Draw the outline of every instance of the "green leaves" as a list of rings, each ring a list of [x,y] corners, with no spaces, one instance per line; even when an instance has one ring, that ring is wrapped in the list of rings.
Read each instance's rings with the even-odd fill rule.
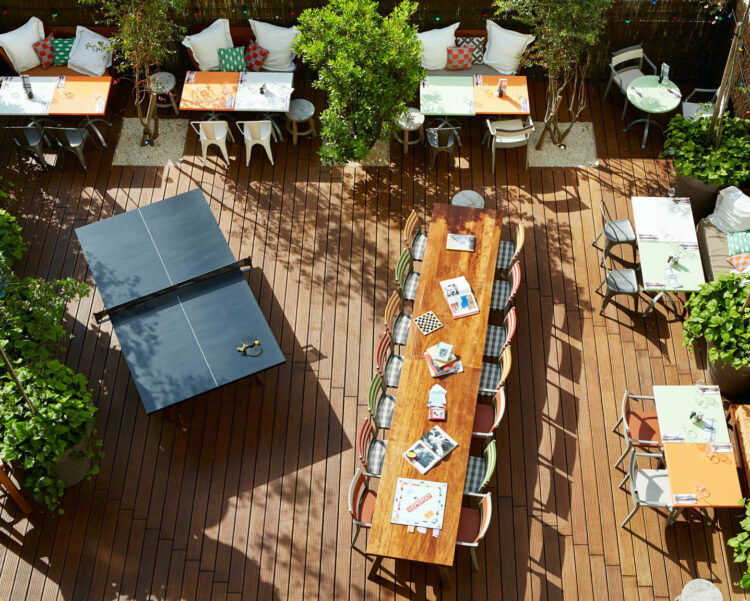
[[[739,582],[734,584],[746,590],[750,590],[750,566],[748,562],[750,555],[750,500],[741,498],[740,503],[744,504],[746,517],[739,523],[743,531],[731,538],[727,542],[727,546],[733,549],[733,560],[735,563],[744,564],[744,572]]]

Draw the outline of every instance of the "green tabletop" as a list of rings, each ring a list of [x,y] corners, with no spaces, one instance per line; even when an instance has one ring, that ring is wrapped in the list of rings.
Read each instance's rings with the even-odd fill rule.
[[[705,281],[700,253],[697,247],[687,244],[668,242],[638,240],[638,247],[641,270],[643,289],[647,291],[689,292],[698,290]],[[681,285],[675,285],[668,276],[669,272],[669,257],[678,256],[678,262],[672,265],[674,274]]]
[[[679,87],[667,79],[660,85],[658,75],[646,75],[634,79],[627,90],[628,101],[635,107],[645,112],[652,113],[665,113],[674,110],[680,103],[682,99]]]
[[[474,100],[474,85],[472,76],[428,76],[420,86],[420,112],[424,115],[470,116],[475,115]]]
[[[717,387],[709,386],[653,386],[657,416],[663,442],[676,442],[697,443],[710,442],[722,444],[730,442],[721,395]],[[701,421],[691,420],[690,415],[693,411],[704,414]],[[713,419],[715,433],[705,428],[711,424]]]

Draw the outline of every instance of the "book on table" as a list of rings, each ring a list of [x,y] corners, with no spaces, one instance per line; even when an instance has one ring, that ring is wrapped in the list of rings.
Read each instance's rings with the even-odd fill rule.
[[[441,347],[444,343],[440,343],[429,347],[424,354],[424,357],[432,377],[438,377],[455,373],[459,373],[463,372],[463,367],[461,362],[455,354],[450,351],[445,352],[445,346]]]
[[[440,284],[445,298],[448,303],[449,307],[454,318],[459,318],[479,313],[479,308],[475,297],[468,282],[464,276],[441,281]]]
[[[403,457],[418,471],[422,474],[426,473],[453,450],[459,445],[443,430],[439,426],[435,426],[423,435],[403,453]]]
[[[455,250],[469,252],[475,252],[476,237],[472,235],[456,234],[449,234],[447,235],[446,250]]]

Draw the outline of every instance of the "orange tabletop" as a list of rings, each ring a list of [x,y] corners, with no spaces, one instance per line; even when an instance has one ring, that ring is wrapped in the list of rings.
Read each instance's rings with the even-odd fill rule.
[[[183,88],[181,100],[179,106],[180,110],[204,110],[233,111],[238,87],[240,72],[204,71],[189,71],[186,75],[186,80]]]
[[[393,416],[371,529],[368,537],[367,554],[449,566],[453,564],[480,377],[483,351],[500,236],[501,215],[496,211],[435,204],[413,314],[417,316],[429,310],[434,311],[444,327],[424,337],[415,325],[411,328]],[[408,531],[407,526],[390,523],[397,483],[399,477],[448,483],[443,524],[438,537]],[[426,474],[421,474],[401,456],[422,435],[437,424],[458,443],[458,447]],[[478,314],[454,320],[440,288],[440,280],[464,275],[471,286],[480,309]],[[451,344],[464,365],[464,372],[433,379],[423,358],[424,349],[442,340]],[[447,390],[447,421],[432,422],[427,419],[428,390],[437,382]],[[464,233],[477,236],[474,253],[446,250],[447,233]]]
[[[739,499],[743,496],[740,486],[734,452],[713,452],[711,443],[664,443],[665,459],[668,472],[672,496],[682,494],[695,495],[697,502],[675,502],[674,507],[740,507]]]
[[[526,76],[481,75],[481,85],[475,77],[474,94],[475,114],[510,115],[526,115],[530,114],[528,89]],[[497,97],[494,93],[500,78],[508,80],[507,90],[503,97]],[[526,100],[525,106],[521,103]]]
[[[89,76],[66,76],[61,86],[55,86],[49,108],[49,115],[104,115],[112,83],[112,76],[93,77]]]

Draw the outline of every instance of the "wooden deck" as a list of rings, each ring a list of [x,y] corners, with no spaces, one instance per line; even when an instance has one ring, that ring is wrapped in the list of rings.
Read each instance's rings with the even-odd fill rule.
[[[425,174],[424,150],[412,148],[405,159],[394,144],[391,168],[321,168],[316,152],[318,141],[276,145],[274,168],[257,151],[248,170],[235,143],[228,171],[213,150],[204,169],[196,136],[191,132],[180,168],[127,168],[110,166],[121,113],[115,112],[107,152],[89,152],[92,167],[85,175],[71,156],[47,175],[28,164],[19,172],[8,135],[0,143],[1,174],[15,182],[16,211],[31,247],[19,267],[24,274],[42,277],[74,276],[94,285],[73,231],[76,227],[200,186],[236,255],[254,257],[250,284],[289,361],[266,374],[263,387],[248,379],[182,404],[178,422],[168,422],[163,414],[146,415],[109,323],[97,326],[91,314],[103,306],[96,292],[69,307],[66,323],[73,336],[64,361],[90,378],[106,455],[99,476],[67,491],[62,518],[38,511],[27,520],[3,495],[0,531],[0,598],[7,600],[142,600],[385,599],[663,600],[676,598],[685,582],[697,576],[714,580],[727,598],[742,599],[725,542],[737,529],[737,512],[719,511],[717,527],[707,527],[691,513],[666,530],[664,513],[644,509],[625,530],[618,527],[630,508],[630,496],[616,488],[623,474],[611,467],[621,450],[621,438],[611,432],[624,388],[648,394],[654,384],[691,384],[705,377],[705,359],[683,348],[680,322],[669,321],[662,306],[645,320],[613,306],[600,318],[598,253],[590,245],[598,231],[600,197],[625,216],[630,195],[664,195],[670,185],[668,164],[656,158],[662,141],[657,130],[641,152],[638,127],[624,135],[619,115],[623,102],[617,92],[602,100],[603,84],[592,83],[590,117],[594,123],[600,162],[599,169],[523,169],[523,151],[499,152],[496,175],[490,173],[489,152],[481,147],[481,119],[464,120],[463,145],[453,174],[441,156],[436,173]],[[452,590],[441,590],[435,568],[385,561],[382,570],[397,574],[395,588],[367,581],[368,560],[350,547],[351,523],[345,495],[356,463],[353,441],[367,411],[365,397],[385,303],[392,289],[402,223],[413,206],[429,218],[432,206],[464,188],[474,189],[507,215],[502,232],[522,218],[527,228],[508,410],[497,436],[499,464],[492,488],[496,510],[486,541],[479,548],[480,571],[472,574],[468,552],[458,549]],[[538,84],[533,88],[534,115],[542,115],[543,90]],[[124,92],[115,90],[114,110],[125,105]]]

